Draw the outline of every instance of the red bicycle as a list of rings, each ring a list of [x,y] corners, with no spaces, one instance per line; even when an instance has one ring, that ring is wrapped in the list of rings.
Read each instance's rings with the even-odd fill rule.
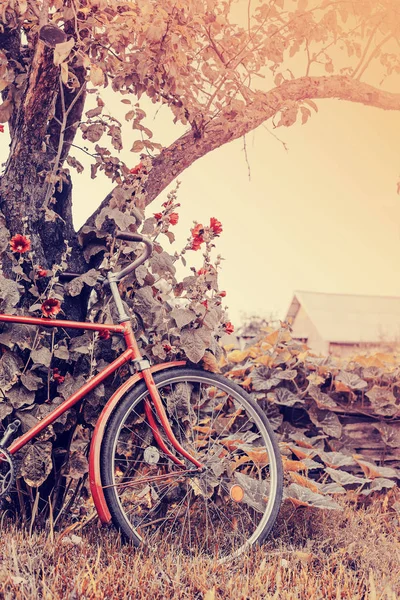
[[[119,316],[119,324],[102,324],[0,314],[0,321],[50,327],[82,329],[123,335],[127,350],[27,432],[7,445],[20,426],[19,420],[9,423],[0,442],[0,494],[8,493],[16,478],[13,455],[21,448],[125,363],[133,363],[137,370],[109,399],[98,419],[91,442],[89,461],[89,475],[91,491],[100,520],[104,523],[113,522],[120,532],[137,546],[143,543],[153,546],[161,539],[171,546],[187,553],[208,555],[220,561],[234,558],[255,543],[262,543],[272,528],[279,511],[283,488],[281,459],[273,431],[265,415],[250,396],[240,387],[225,377],[196,368],[188,368],[185,361],[176,361],[152,366],[141,355],[134,334],[130,318],[125,311],[117,284],[147,259],[152,251],[152,242],[140,234],[122,233],[116,235],[121,240],[145,243],[145,250],[134,262],[118,273],[109,272],[107,278]],[[71,278],[77,275],[65,274]]]

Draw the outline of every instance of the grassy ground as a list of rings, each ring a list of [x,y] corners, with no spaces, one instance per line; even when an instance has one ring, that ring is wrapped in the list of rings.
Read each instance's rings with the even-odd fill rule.
[[[273,600],[343,600],[394,600],[400,597],[400,494],[398,490],[385,497],[376,498],[369,506],[355,508],[350,502],[344,503],[342,512],[320,511],[284,506],[273,536],[265,546],[233,564],[216,568],[210,561],[179,558],[161,547],[155,556],[120,544],[118,536],[111,530],[91,526],[84,531],[71,534],[36,532],[30,535],[20,528],[2,523],[0,543],[0,600],[95,600],[185,599],[196,600]]]

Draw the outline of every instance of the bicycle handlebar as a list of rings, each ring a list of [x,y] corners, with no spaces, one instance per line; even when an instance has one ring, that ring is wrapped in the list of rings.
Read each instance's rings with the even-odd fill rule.
[[[115,237],[122,240],[126,241],[139,242],[143,243],[145,246],[144,252],[133,262],[119,272],[110,274],[111,278],[115,281],[119,281],[129,274],[139,266],[144,263],[151,254],[153,249],[153,243],[147,238],[141,234],[137,233],[123,232],[118,232]]]
[[[130,273],[139,266],[144,263],[151,254],[153,249],[153,243],[147,238],[141,234],[128,232],[119,232],[114,236],[117,238],[125,241],[140,242],[145,244],[145,250],[136,260],[119,272],[115,273],[110,273],[110,275],[114,281],[119,281]],[[60,279],[67,281],[71,280],[82,275],[78,273],[64,272],[59,275]]]

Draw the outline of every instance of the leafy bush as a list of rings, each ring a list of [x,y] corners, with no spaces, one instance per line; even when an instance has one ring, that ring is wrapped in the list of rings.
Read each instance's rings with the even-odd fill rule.
[[[171,254],[163,248],[159,240],[164,236],[172,243],[175,239],[171,227],[179,222],[175,189],[169,195],[160,213],[145,219],[142,210],[117,204],[99,214],[94,227],[84,227],[80,234],[80,241],[87,264],[87,271],[64,285],[60,282],[60,274],[66,269],[71,248],[66,244],[61,262],[46,269],[37,263],[27,229],[12,237],[7,254],[13,279],[0,276],[0,311],[9,314],[30,314],[34,316],[74,318],[69,315],[80,309],[84,319],[105,323],[116,322],[114,307],[108,287],[97,282],[98,270],[104,274],[110,267],[118,270],[133,261],[142,251],[142,245],[118,242],[113,234],[118,226],[137,230],[154,240],[154,251],[149,260],[121,283],[120,288],[126,307],[135,323],[139,347],[152,363],[180,358],[197,363],[206,355],[208,362],[214,363],[221,353],[217,338],[232,328],[222,307],[223,292],[218,289],[219,256],[213,261],[214,241],[222,231],[222,224],[213,217],[208,225],[195,224],[182,251]],[[0,361],[0,419],[4,427],[15,418],[20,419],[24,433],[77,390],[88,379],[102,370],[125,348],[120,336],[94,332],[40,328],[30,325],[2,324],[0,339],[1,356]],[[128,367],[122,367],[117,374],[88,394],[81,406],[72,408],[16,454],[20,474],[18,489],[32,499],[32,487],[48,486],[40,490],[44,497],[52,492],[53,509],[57,512],[64,504],[68,488],[80,491],[88,470],[87,457],[91,431],[101,410],[113,391],[128,375]],[[179,259],[186,265],[185,255],[200,249],[204,253],[201,269],[192,268],[182,280],[177,279],[176,264]],[[19,501],[25,511],[25,502],[19,493]],[[69,493],[68,502],[77,495]],[[137,168],[144,170],[143,163]]]
[[[222,371],[245,388],[268,416],[279,438],[287,480],[286,496],[293,504],[329,508],[336,508],[332,496],[349,492],[355,497],[365,497],[376,491],[391,489],[400,478],[400,367],[399,356],[379,353],[369,356],[356,356],[342,361],[336,358],[315,356],[307,346],[293,339],[288,324],[283,323],[278,327],[262,327],[257,339],[243,350],[233,349],[222,362]]]

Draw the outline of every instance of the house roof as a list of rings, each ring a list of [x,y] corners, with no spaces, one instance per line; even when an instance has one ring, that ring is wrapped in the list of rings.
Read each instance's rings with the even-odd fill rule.
[[[400,341],[400,297],[392,297],[336,294],[296,291],[286,316],[286,320],[290,317],[294,320],[301,306],[307,314],[323,339],[330,342],[350,343],[392,341]]]

